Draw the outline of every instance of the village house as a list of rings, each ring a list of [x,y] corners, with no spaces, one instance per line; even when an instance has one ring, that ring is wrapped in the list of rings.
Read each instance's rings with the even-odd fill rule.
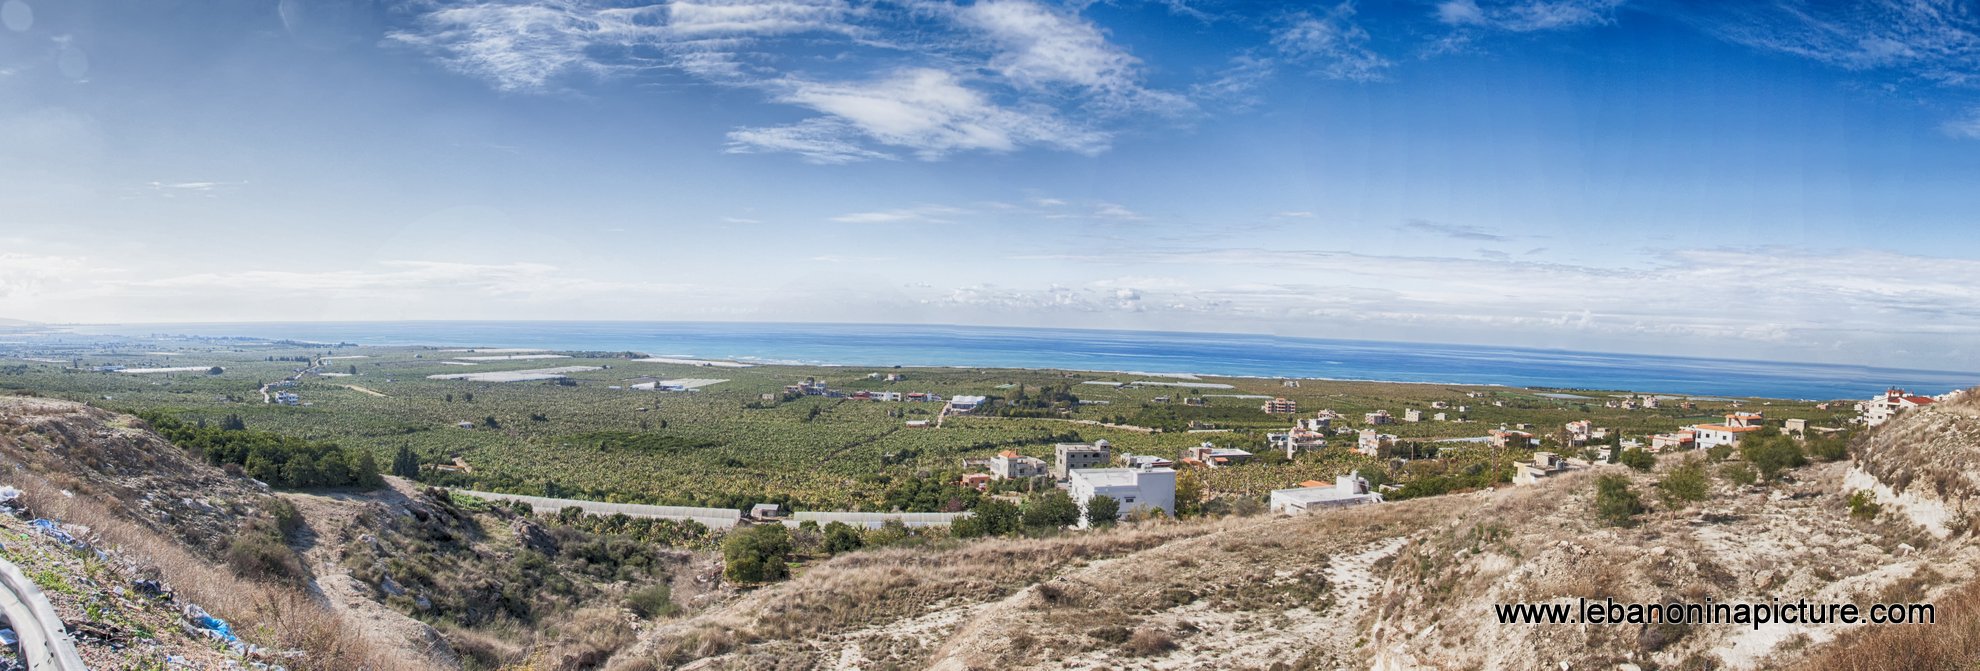
[[[1446,413],[1439,412],[1433,415],[1433,420],[1440,422],[1448,421]]]
[[[999,480],[1030,478],[1046,474],[1048,470],[1046,463],[1039,459],[1022,455],[1010,450],[1005,450],[990,459],[989,466],[992,479]]]
[[[1720,445],[1735,445],[1745,435],[1759,431],[1763,428],[1764,421],[1760,413],[1744,412],[1736,412],[1725,415],[1724,423],[1714,424],[1700,424],[1688,428],[1695,433],[1697,448],[1706,449]]]
[[[1119,503],[1119,516],[1124,517],[1138,510],[1157,509],[1167,516],[1174,516],[1174,500],[1177,474],[1173,468],[1138,467],[1122,468],[1075,469],[1069,472],[1068,493],[1081,510],[1079,526],[1087,526],[1086,514],[1089,502],[1095,497],[1105,495]]]
[[[1569,446],[1582,446],[1587,444],[1593,436],[1594,430],[1589,420],[1578,420],[1564,424],[1564,431]]]
[[[1149,455],[1136,455],[1123,453],[1121,460],[1124,466],[1132,468],[1169,468],[1174,466],[1174,461],[1157,456]]]
[[[1514,485],[1521,486],[1536,484],[1542,479],[1571,470],[1577,470],[1588,466],[1587,462],[1575,459],[1564,459],[1552,452],[1535,452],[1532,463],[1519,463],[1513,479]]]
[[[1295,428],[1311,431],[1324,433],[1330,431],[1334,420],[1340,419],[1341,415],[1329,409],[1319,411],[1313,418],[1301,418],[1295,421]]]
[[[984,491],[992,479],[991,475],[987,473],[968,473],[961,476],[959,484],[964,487],[974,488],[979,491]]]
[[[905,380],[906,376],[900,373],[890,373],[885,376],[884,381],[889,382],[897,382]]]
[[[1244,450],[1232,448],[1219,448],[1210,442],[1205,442],[1198,446],[1186,449],[1183,454],[1185,462],[1198,462],[1205,466],[1212,468],[1219,468],[1241,464],[1253,459],[1254,454]]]
[[[1394,423],[1394,418],[1386,409],[1383,409],[1363,414],[1363,423],[1373,425],[1386,425]]]
[[[766,503],[759,503],[752,506],[749,517],[756,520],[770,520],[782,518],[784,516],[782,508],[779,504]]]
[[[1383,501],[1381,494],[1374,492],[1367,479],[1359,476],[1358,471],[1337,477],[1331,486],[1315,481],[1302,482],[1300,487],[1270,491],[1270,511],[1277,514],[1300,515],[1316,509],[1376,503]]]
[[[1807,420],[1796,418],[1785,420],[1783,430],[1784,433],[1800,437],[1805,437],[1807,432]]]
[[[1382,448],[1393,444],[1397,437],[1393,435],[1381,433],[1371,428],[1359,430],[1357,441],[1356,452],[1367,456],[1374,457],[1378,456]]]
[[[1068,478],[1069,470],[1107,467],[1111,462],[1111,447],[1109,442],[1104,439],[1091,444],[1081,443],[1059,443],[1055,445],[1055,461],[1052,468],[1054,477],[1061,480]]]
[[[1680,451],[1692,449],[1697,447],[1697,433],[1689,429],[1653,435],[1647,451],[1651,453],[1660,453],[1668,451]]]
[[[1898,413],[1909,409],[1927,406],[1935,403],[1935,398],[1911,394],[1902,388],[1889,388],[1882,396],[1856,403],[1856,409],[1859,414],[1859,420],[1869,426],[1877,426],[1887,421]]]
[[[1449,404],[1444,401],[1434,401],[1429,405],[1433,409],[1449,409]]]
[[[1207,406],[1207,399],[1200,396],[1193,395],[1185,397],[1184,402],[1185,406],[1199,407],[1203,407]]]
[[[987,397],[978,395],[956,395],[949,400],[948,408],[951,412],[960,413],[972,413],[988,401]]]
[[[1278,397],[1262,405],[1261,410],[1268,414],[1297,414],[1298,410],[1296,402],[1292,400],[1282,397]]]
[[[1423,418],[1423,414],[1421,410],[1412,408],[1406,409],[1402,421],[1412,423],[1421,422]]]
[[[1288,459],[1294,458],[1299,452],[1321,449],[1326,446],[1326,434],[1322,432],[1296,427],[1288,432],[1268,434],[1268,439],[1274,447],[1284,451]]]
[[[1493,429],[1488,431],[1489,441],[1494,448],[1527,448],[1533,444],[1533,435],[1525,431],[1514,429]]]

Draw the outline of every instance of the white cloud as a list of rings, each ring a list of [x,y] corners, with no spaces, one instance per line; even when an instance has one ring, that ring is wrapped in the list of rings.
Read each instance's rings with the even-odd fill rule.
[[[885,146],[907,150],[924,159],[936,159],[958,151],[974,150],[1006,152],[1033,145],[1092,154],[1105,148],[1108,136],[1065,120],[1049,108],[1038,106],[1020,109],[999,105],[983,92],[969,87],[950,72],[929,68],[912,68],[893,72],[875,80],[860,82],[816,82],[793,79],[785,81],[779,100],[828,114],[834,123],[818,125],[815,129],[838,133],[836,140],[850,142],[849,134]]]
[[[922,223],[952,223],[951,217],[969,213],[964,209],[935,205],[927,205],[913,208],[850,213],[833,217],[832,221],[843,223],[876,224],[913,222]]]
[[[728,153],[751,153],[784,152],[799,154],[808,162],[827,165],[841,164],[871,160],[895,160],[894,155],[865,148],[859,142],[859,131],[846,121],[827,118],[814,118],[786,126],[747,128],[738,128],[728,133]]]
[[[1132,121],[1128,114],[1180,115],[1192,108],[1187,98],[1144,85],[1141,63],[1075,10],[1048,7],[1029,0],[999,0],[961,5],[925,0],[900,7],[852,4],[843,0],[698,1],[627,6],[602,0],[536,0],[529,2],[442,2],[389,38],[429,53],[454,71],[483,79],[502,92],[560,91],[568,75],[619,76],[660,68],[686,73],[710,84],[760,91],[771,101],[824,114],[785,125],[741,127],[728,133],[728,153],[790,152],[816,164],[839,164],[910,156],[930,161],[961,152],[1011,152],[1031,147],[1094,154],[1108,147],[1115,125]],[[775,46],[819,51],[830,66],[802,69]]]
[[[1951,136],[1964,139],[1980,139],[1980,108],[1975,108],[1967,112],[1964,116],[1948,121],[1941,125],[1941,130]]]
[[[1980,16],[1959,3],[1924,0],[1877,0],[1859,3],[1784,2],[1776,4],[1729,3],[1699,20],[1725,39],[1756,48],[1798,56],[1854,71],[1891,70],[1948,85],[1963,86],[1980,83]]]
[[[1482,4],[1476,0],[1448,0],[1437,5],[1436,18],[1447,25],[1484,27],[1515,32],[1527,32],[1570,29],[1612,23],[1614,11],[1623,4],[1623,0],[1517,0],[1510,2],[1497,2],[1490,0]]]
[[[1096,102],[1117,112],[1138,109],[1170,110],[1188,102],[1178,96],[1143,88],[1139,60],[1108,40],[1096,25],[1070,11],[1048,8],[1029,0],[989,0],[962,7],[957,13],[962,24],[985,34],[996,46],[997,52],[988,65],[1017,86],[1035,88],[1062,85],[1076,86],[1096,95]]]
[[[1356,11],[1353,2],[1343,2],[1320,14],[1303,13],[1297,16],[1273,36],[1272,43],[1281,53],[1295,62],[1311,64],[1317,73],[1328,78],[1355,81],[1369,81],[1381,79],[1392,63],[1369,47],[1370,33],[1353,21]]]

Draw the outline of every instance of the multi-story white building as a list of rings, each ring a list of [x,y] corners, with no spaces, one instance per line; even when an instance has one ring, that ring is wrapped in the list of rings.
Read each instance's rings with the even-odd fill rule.
[[[990,459],[989,466],[992,479],[1000,480],[1011,479],[1020,479],[1039,476],[1047,473],[1047,464],[1039,459],[1022,455],[1006,449]]]
[[[1068,493],[1081,509],[1080,527],[1086,526],[1086,512],[1090,501],[1096,496],[1108,496],[1119,503],[1119,514],[1124,517],[1137,510],[1158,509],[1168,516],[1174,516],[1174,502],[1177,474],[1173,468],[1137,467],[1122,468],[1074,469],[1069,472]]]

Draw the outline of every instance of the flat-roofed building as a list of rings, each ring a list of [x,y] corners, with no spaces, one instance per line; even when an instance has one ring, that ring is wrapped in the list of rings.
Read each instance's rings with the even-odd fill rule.
[[[1055,445],[1055,460],[1052,467],[1054,477],[1062,480],[1069,477],[1069,471],[1076,469],[1102,468],[1111,464],[1111,447],[1108,441],[1101,440],[1091,444],[1081,443],[1060,443]]]
[[[1384,498],[1370,487],[1370,483],[1355,472],[1337,477],[1333,486],[1324,486],[1317,482],[1301,483],[1306,486],[1271,491],[1269,499],[1271,512],[1283,514],[1302,514],[1322,508],[1339,507],[1381,502]]]
[[[1172,468],[1140,467],[1124,468],[1073,469],[1069,474],[1068,493],[1079,506],[1081,513],[1079,526],[1087,526],[1086,513],[1088,504],[1094,497],[1103,495],[1112,498],[1119,503],[1119,515],[1124,517],[1138,510],[1158,509],[1168,516],[1174,516],[1174,499],[1177,474]]]

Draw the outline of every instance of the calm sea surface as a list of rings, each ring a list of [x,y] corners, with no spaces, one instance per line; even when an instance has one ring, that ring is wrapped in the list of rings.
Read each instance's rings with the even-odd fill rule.
[[[1256,335],[909,325],[624,322],[319,322],[315,323],[163,324],[84,326],[75,331],[119,335],[167,334],[254,337],[379,345],[430,345],[530,347],[561,350],[638,351],[660,356],[684,356],[770,363],[1038,368],[1507,385],[1511,386],[1616,389],[1650,392],[1813,399],[1866,398],[1893,384],[1931,395],[1980,383],[1980,374],[1831,365],[1709,359],[1478,346],[1310,339]]]

